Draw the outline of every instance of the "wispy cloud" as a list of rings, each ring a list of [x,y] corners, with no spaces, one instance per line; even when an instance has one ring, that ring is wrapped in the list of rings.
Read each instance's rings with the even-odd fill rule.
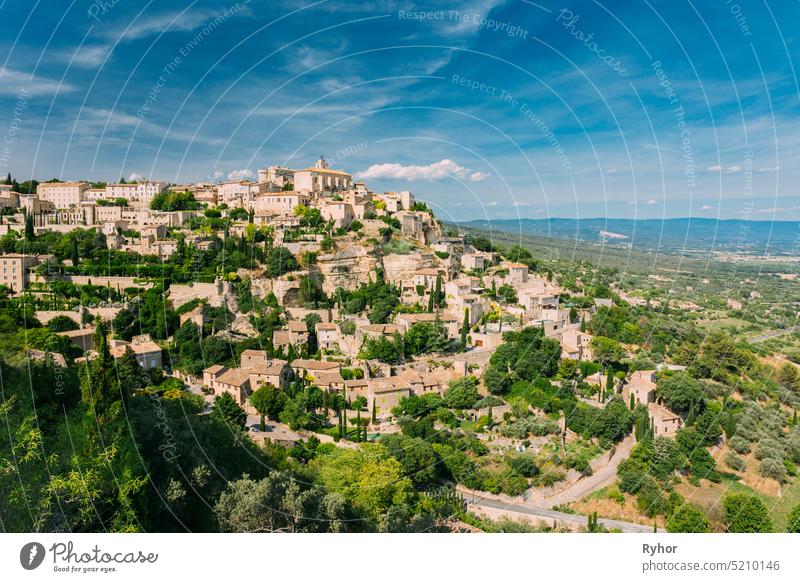
[[[729,174],[738,173],[743,170],[742,166],[736,165],[729,166],[725,167],[718,165],[708,166],[707,170],[710,172]]]
[[[251,170],[247,169],[242,169],[240,170],[236,170],[229,172],[227,176],[229,180],[240,180],[248,178],[253,178],[254,174]]]
[[[388,163],[372,165],[367,170],[357,173],[356,177],[360,179],[397,179],[409,181],[421,180],[430,181],[436,181],[448,178],[454,178],[462,180],[468,179],[473,182],[479,182],[484,180],[490,175],[479,172],[471,173],[470,169],[460,165],[449,159],[445,159],[426,165],[404,165],[397,163]]]
[[[71,85],[57,81],[6,68],[0,68],[0,94],[11,95],[25,94],[29,95],[48,95],[73,91],[75,87]]]

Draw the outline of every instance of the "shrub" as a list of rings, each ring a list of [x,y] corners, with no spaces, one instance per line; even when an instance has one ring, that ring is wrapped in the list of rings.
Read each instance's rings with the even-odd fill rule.
[[[738,433],[739,431],[737,430],[737,434],[730,439],[729,442],[730,448],[740,454],[745,454],[749,453],[751,449],[750,442],[745,438]]]
[[[760,460],[769,459],[774,459],[782,462],[784,454],[783,448],[779,442],[770,438],[765,438],[760,441],[756,450],[755,457]]]
[[[787,472],[786,468],[782,461],[772,458],[766,458],[761,462],[760,471],[763,476],[773,479],[779,482],[783,482],[786,480]]]
[[[739,456],[733,452],[729,452],[725,457],[725,461],[727,465],[731,468],[736,471],[744,471],[746,467],[745,461]]]
[[[523,476],[528,478],[537,476],[539,473],[539,467],[536,465],[535,460],[532,455],[524,454],[518,454],[508,458],[508,464],[513,470]]]

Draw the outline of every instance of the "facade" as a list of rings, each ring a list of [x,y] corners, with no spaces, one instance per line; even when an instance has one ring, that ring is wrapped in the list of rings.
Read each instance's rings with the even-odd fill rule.
[[[285,167],[277,166],[272,166],[266,169],[258,169],[258,181],[263,182],[270,183],[282,188],[288,184],[292,184],[294,181],[294,170]]]
[[[148,206],[154,197],[158,194],[167,190],[167,183],[162,181],[157,181],[143,180],[136,183],[114,184],[107,184],[106,189],[106,199],[125,198],[130,203],[142,207]]]
[[[683,421],[681,417],[673,413],[664,407],[654,403],[649,403],[648,409],[653,427],[654,436],[674,437],[677,431],[683,427]]]
[[[288,191],[286,192],[268,193],[257,196],[253,202],[253,207],[255,214],[261,215],[272,214],[293,215],[295,208],[301,205],[307,205],[309,201],[308,195],[294,191]]]
[[[37,185],[37,194],[39,199],[45,201],[53,203],[55,208],[62,209],[79,206],[83,198],[84,191],[88,189],[89,185],[87,182],[48,182]]]
[[[343,171],[330,169],[328,162],[321,156],[313,168],[308,168],[304,170],[298,170],[294,172],[294,187],[295,191],[317,193],[317,192],[347,190],[353,187],[352,175]]]
[[[633,372],[630,378],[625,385],[622,393],[626,403],[630,400],[632,394],[635,404],[649,405],[655,401],[656,385],[656,371],[651,370]]]
[[[39,264],[39,259],[35,256],[20,254],[4,254],[0,256],[0,284],[7,287],[16,293],[20,293],[26,289],[30,281],[29,269]]]
[[[320,208],[321,215],[326,221],[333,220],[335,228],[348,228],[355,218],[352,205],[346,202],[326,201]]]
[[[149,370],[162,367],[162,349],[153,341],[147,333],[142,335],[133,337],[131,343],[119,342],[115,346],[111,348],[111,355],[116,359],[121,358],[129,348],[133,351],[140,366],[145,370]]]
[[[316,323],[315,330],[317,338],[318,347],[322,349],[333,349],[337,346],[340,336],[340,331],[338,326],[333,323]]]

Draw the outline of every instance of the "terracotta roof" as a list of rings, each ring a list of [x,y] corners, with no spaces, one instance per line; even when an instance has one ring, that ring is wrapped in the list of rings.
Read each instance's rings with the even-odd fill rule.
[[[296,333],[308,333],[308,329],[306,323],[301,321],[289,321],[288,324],[288,331]]]
[[[278,375],[283,371],[286,366],[287,362],[279,359],[275,359],[265,362],[259,362],[244,369],[248,370],[252,373],[266,375]]]
[[[341,368],[341,364],[337,362],[328,362],[306,359],[297,359],[291,362],[291,368],[299,368],[307,370],[327,371],[332,370],[338,370]]]
[[[217,364],[209,367],[203,370],[204,373],[208,373],[214,375],[225,369],[225,366]]]
[[[337,330],[338,326],[336,324],[332,323],[317,323],[316,326],[316,330],[333,331]]]
[[[237,386],[241,386],[248,382],[250,374],[249,369],[234,368],[228,369],[215,379],[221,383]]]
[[[367,379],[354,379],[345,381],[345,385],[348,389],[351,388],[358,388],[365,387],[369,384]]]

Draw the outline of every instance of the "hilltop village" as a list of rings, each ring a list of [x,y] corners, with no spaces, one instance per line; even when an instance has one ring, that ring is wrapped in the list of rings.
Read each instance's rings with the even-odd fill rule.
[[[593,271],[554,272],[523,246],[499,247],[489,238],[448,228],[409,191],[377,193],[320,157],[313,167],[298,170],[275,166],[258,171],[258,179],[177,185],[151,179],[116,183],[15,181],[10,175],[0,187],[0,254],[5,376],[23,384],[25,368],[38,380],[34,393],[3,405],[25,430],[24,401],[49,413],[62,409],[102,419],[100,433],[123,421],[153,428],[142,441],[114,432],[130,448],[148,446],[166,459],[182,459],[180,475],[160,460],[147,476],[131,471],[129,498],[105,501],[120,530],[136,530],[142,496],[166,492],[175,499],[151,516],[148,528],[175,529],[174,507],[194,528],[242,531],[285,526],[295,531],[319,531],[303,519],[242,511],[256,479],[293,479],[296,471],[320,488],[302,492],[327,508],[330,530],[342,530],[355,514],[365,530],[392,531],[435,527],[461,530],[536,529],[651,531],[653,527],[685,532],[730,528],[742,499],[728,498],[724,515],[717,502],[691,504],[691,487],[719,484],[721,465],[767,496],[792,480],[800,452],[796,414],[800,377],[793,363],[769,369],[723,334],[706,337],[658,317],[663,306],[622,292]],[[42,477],[40,517],[52,525],[76,518],[98,527],[80,506],[88,484]],[[206,475],[214,465],[199,455],[213,450],[232,464],[227,474]],[[76,507],[56,510],[52,502],[70,490]],[[237,446],[260,459],[263,470],[237,458]],[[209,498],[214,513],[202,513],[186,499]],[[100,446],[85,463],[100,463],[96,459],[125,448],[121,443],[111,453]],[[195,423],[207,423],[210,432],[197,442]],[[736,429],[747,418],[748,438]],[[778,405],[764,405],[761,389]],[[431,492],[450,486],[444,498]],[[183,432],[176,426],[193,417]]]

